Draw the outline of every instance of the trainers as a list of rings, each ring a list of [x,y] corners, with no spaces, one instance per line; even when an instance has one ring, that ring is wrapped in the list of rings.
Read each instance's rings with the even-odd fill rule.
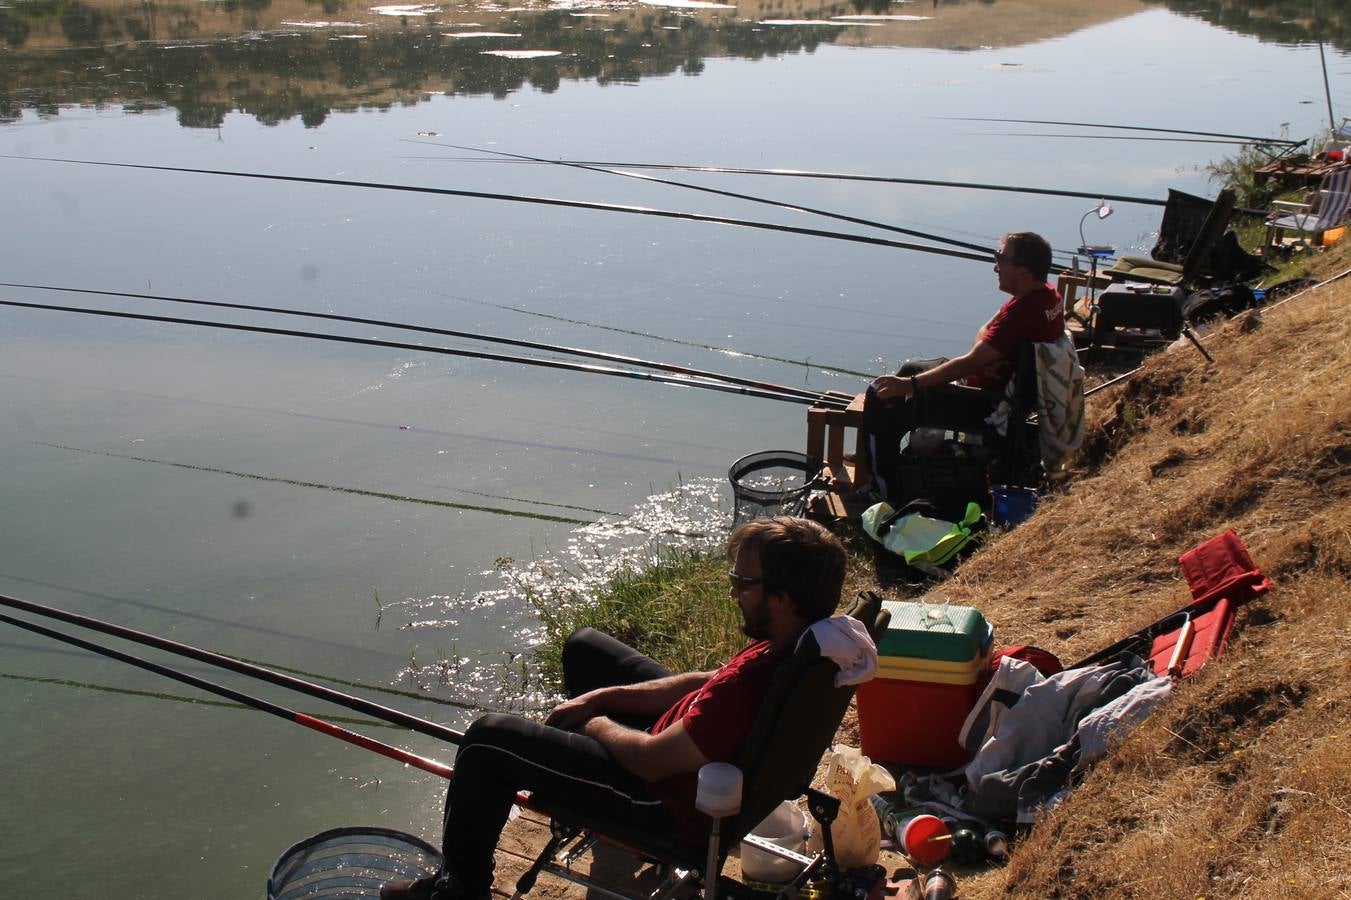
[[[492,892],[486,891],[476,894],[465,891],[458,884],[453,876],[447,876],[439,873],[414,880],[405,880],[386,883],[380,889],[380,900],[489,900]]]
[[[387,883],[381,886],[379,894],[381,900],[438,900],[437,885],[439,877],[434,875],[412,880],[404,880]]]

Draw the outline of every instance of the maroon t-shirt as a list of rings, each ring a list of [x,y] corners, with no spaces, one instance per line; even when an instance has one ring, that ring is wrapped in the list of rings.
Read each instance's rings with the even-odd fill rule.
[[[787,651],[775,651],[768,641],[760,640],[747,645],[722,667],[702,686],[684,696],[662,715],[650,731],[655,736],[679,721],[705,758],[711,762],[732,762],[748,736],[761,702],[769,688],[778,665],[790,655]],[[671,810],[678,822],[677,833],[681,839],[697,841],[707,828],[707,817],[697,811],[694,804],[697,785],[697,771],[673,776],[650,785],[653,794]]]
[[[967,375],[963,380],[964,384],[971,387],[1003,391],[1012,375],[1022,346],[1030,342],[1055,342],[1065,329],[1063,305],[1059,294],[1047,284],[1040,288],[1020,297],[1010,298],[982,328],[976,340],[989,344],[1002,354],[1002,359],[980,371]]]

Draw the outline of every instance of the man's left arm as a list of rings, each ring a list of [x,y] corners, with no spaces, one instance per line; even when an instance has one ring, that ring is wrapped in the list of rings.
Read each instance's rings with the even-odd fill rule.
[[[978,340],[969,352],[918,374],[912,378],[908,376],[885,376],[874,381],[877,386],[876,394],[879,399],[903,398],[911,396],[913,385],[923,390],[954,382],[1000,361],[1005,357],[996,347],[984,340]]]
[[[709,761],[685,729],[683,722],[677,722],[656,735],[624,726],[604,716],[598,716],[587,721],[582,732],[602,744],[619,765],[648,782],[657,782],[676,775],[696,771]]]

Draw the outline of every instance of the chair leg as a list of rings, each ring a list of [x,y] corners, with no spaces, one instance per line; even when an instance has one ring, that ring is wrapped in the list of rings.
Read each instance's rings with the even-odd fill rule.
[[[540,871],[552,860],[560,845],[576,833],[561,828],[555,828],[549,840],[533,863],[517,880],[514,897],[519,898],[527,894],[534,888]]]

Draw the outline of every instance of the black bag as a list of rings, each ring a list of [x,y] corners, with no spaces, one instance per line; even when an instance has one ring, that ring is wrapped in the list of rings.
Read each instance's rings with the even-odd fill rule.
[[[1217,285],[1193,292],[1183,301],[1182,314],[1188,322],[1195,324],[1219,317],[1231,317],[1258,304],[1252,291],[1244,284],[1233,283]]]

